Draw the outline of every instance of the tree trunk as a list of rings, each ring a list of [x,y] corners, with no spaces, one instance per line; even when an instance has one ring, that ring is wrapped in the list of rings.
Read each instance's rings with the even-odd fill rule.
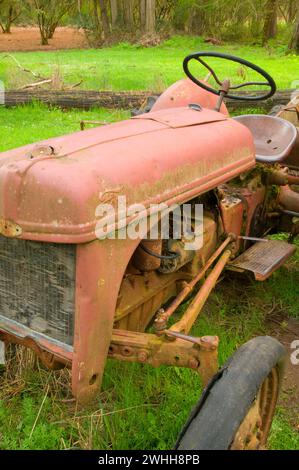
[[[38,24],[40,32],[41,38],[41,44],[44,45],[48,45],[48,39],[47,30],[45,22],[44,14],[41,11],[37,16]]]
[[[140,0],[139,10],[140,22],[140,27],[143,32],[145,30],[146,22],[146,0]]]
[[[299,8],[298,8],[296,20],[294,31],[289,47],[290,49],[294,49],[299,55]]]
[[[48,35],[48,39],[52,39],[56,30],[56,29],[58,26],[58,22],[57,22],[53,24],[52,24],[49,29]]]
[[[208,25],[206,15],[203,9],[197,8],[197,4],[194,7],[190,9],[189,17],[187,23],[186,21],[185,30],[190,33],[190,32],[199,35],[203,34],[207,32],[207,27]]]
[[[132,31],[134,26],[134,15],[133,17],[134,11],[134,0],[126,0],[125,3],[125,7],[124,12],[125,22],[126,28],[130,31]]]
[[[117,0],[110,0],[110,4],[111,18],[112,29],[116,27],[118,19],[118,4]]]
[[[124,26],[125,23],[124,18],[124,0],[116,0],[117,4],[117,17],[116,22],[118,27],[120,27]]]
[[[4,34],[9,34],[11,33],[11,29],[12,23],[16,20],[19,15],[19,14],[16,13],[13,6],[9,6],[6,19],[4,23],[2,24],[1,22],[1,28]]]
[[[98,2],[97,0],[93,0],[93,11],[94,21],[96,32],[97,35],[100,36],[102,31],[101,24],[99,17],[98,10]]]
[[[156,4],[156,0],[146,0],[146,21],[145,28],[146,32],[151,34],[155,33],[156,19],[155,10]]]
[[[110,31],[109,19],[108,15],[107,2],[106,0],[98,0],[100,6],[101,14],[102,25],[103,31],[105,38],[109,35]]]
[[[47,37],[45,36],[43,31],[41,31],[41,44],[44,45],[49,45],[49,43]]]
[[[264,25],[263,32],[263,44],[266,44],[268,40],[273,38],[276,36],[277,30],[277,13],[278,7],[277,0],[267,0],[265,7]]]
[[[297,0],[289,0],[287,12],[287,21],[290,23],[292,23],[296,17],[296,8]]]

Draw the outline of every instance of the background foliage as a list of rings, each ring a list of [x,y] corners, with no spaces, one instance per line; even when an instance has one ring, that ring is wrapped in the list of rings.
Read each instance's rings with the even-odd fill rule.
[[[240,1],[230,0],[0,0],[0,27],[4,33],[9,33],[13,23],[24,24],[39,24],[42,44],[47,44],[52,37],[58,25],[71,24],[85,29],[94,45],[100,45],[121,40],[125,37],[134,40],[143,36],[149,37],[143,41],[155,44],[158,36],[182,32],[189,34],[203,35],[215,42],[220,42],[224,40],[252,41],[266,44],[278,35],[282,35],[290,48],[299,52],[299,0],[244,0]]]

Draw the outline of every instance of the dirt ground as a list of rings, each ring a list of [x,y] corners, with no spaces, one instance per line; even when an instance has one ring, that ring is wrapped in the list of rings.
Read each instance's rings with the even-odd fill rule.
[[[80,48],[84,48],[88,47],[88,43],[86,39],[84,31],[68,27],[61,27],[56,29],[53,39],[49,40],[49,45],[45,46],[41,45],[40,35],[38,27],[13,27],[11,34],[6,34],[0,33],[0,52],[32,51],[39,50],[43,51],[65,49]]]
[[[291,347],[292,342],[299,339],[299,321],[294,319],[282,320],[284,319],[278,319],[280,320],[271,321],[270,326],[270,333],[278,339],[286,348],[288,355],[286,363],[286,367],[280,403],[284,408],[288,409],[293,426],[299,430],[299,364],[297,365],[292,364],[290,357],[294,351]],[[297,359],[299,356],[297,353]]]

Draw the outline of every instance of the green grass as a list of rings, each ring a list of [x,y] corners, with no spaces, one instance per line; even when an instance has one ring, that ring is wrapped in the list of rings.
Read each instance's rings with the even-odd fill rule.
[[[0,106],[0,127],[1,131],[0,148],[0,152],[13,148],[49,138],[69,133],[75,132],[80,130],[80,120],[97,120],[105,122],[112,122],[121,120],[129,116],[129,112],[124,111],[101,109],[96,109],[89,111],[83,111],[75,110],[64,112],[57,108],[50,108],[45,105],[37,103],[27,106],[21,106],[14,108],[4,108]]]
[[[171,448],[194,403],[198,400],[201,390],[199,378],[195,372],[174,367],[154,369],[145,365],[113,362],[109,360],[106,368],[102,390],[93,406],[87,409],[78,409],[70,399],[70,393],[67,387],[69,377],[68,372],[50,372],[37,368],[26,368],[26,360],[22,372],[17,371],[7,380],[4,371],[0,377],[0,449],[62,449],[66,448],[121,449],[162,449]],[[267,332],[266,318],[273,305],[279,305],[279,310],[290,316],[298,317],[299,256],[295,258],[282,268],[269,280],[264,283],[256,283],[246,278],[241,279],[231,275],[217,285],[192,333],[199,335],[216,334],[221,338],[219,354],[221,364],[243,343],[253,336]],[[78,111],[64,112],[37,104],[11,109],[0,108],[0,150],[6,149],[77,130],[81,119],[113,120],[128,116],[126,112],[112,112],[108,110]],[[274,449],[299,449],[299,434],[289,421],[284,409],[280,408],[275,418],[269,446]]]
[[[23,67],[48,78],[58,73],[66,84],[73,84],[83,81],[80,88],[102,90],[147,90],[160,91],[178,79],[183,78],[182,62],[184,57],[189,53],[201,50],[208,50],[228,53],[242,57],[259,65],[269,72],[275,79],[279,88],[290,88],[292,81],[298,79],[299,57],[293,54],[287,54],[287,45],[270,46],[266,48],[256,45],[252,46],[248,45],[230,44],[220,46],[206,45],[200,37],[186,37],[174,37],[153,48],[145,48],[124,43],[112,47],[100,49],[36,52],[20,52],[12,54]],[[20,72],[13,60],[2,53],[0,57],[0,80],[4,81],[6,88],[15,88],[25,83],[34,82],[34,77],[28,73]],[[231,78],[240,82],[240,77],[237,77],[238,68],[233,69],[232,65],[222,61],[218,63],[216,70],[222,78]],[[206,70],[199,71],[199,76],[206,77]],[[212,59],[211,64],[217,64]]]
[[[270,439],[269,442],[270,448],[273,450],[299,450],[299,444],[298,429],[297,432],[290,426],[288,418],[283,408],[279,407],[277,410],[276,415],[273,421]]]
[[[0,384],[0,396],[2,400],[0,407],[0,449],[60,449],[74,447],[100,449],[166,449],[172,447],[177,436],[191,409],[201,393],[201,387],[199,379],[195,372],[176,368],[165,368],[153,369],[147,365],[120,363],[109,360],[105,372],[102,392],[90,409],[76,409],[74,405],[63,401],[70,398],[69,394],[59,391],[62,373],[50,373],[43,370],[28,371],[22,379],[20,390],[13,398],[7,398]],[[217,334],[221,338],[219,354],[221,364],[243,343],[254,335],[266,333],[265,319],[266,313],[271,307],[273,301],[278,300],[270,282],[265,283],[271,304],[264,303],[263,292],[247,281],[243,285],[231,278],[219,285],[211,297],[192,333],[199,335],[208,334]],[[290,424],[284,410],[280,408],[275,418],[269,446],[274,449],[299,449],[299,434]],[[51,383],[50,392],[41,408],[48,381]],[[12,393],[20,384],[13,380],[10,389]],[[282,279],[287,273],[283,268],[280,274]],[[292,278],[293,274],[288,271],[288,277]],[[38,414],[39,418],[35,425]]]

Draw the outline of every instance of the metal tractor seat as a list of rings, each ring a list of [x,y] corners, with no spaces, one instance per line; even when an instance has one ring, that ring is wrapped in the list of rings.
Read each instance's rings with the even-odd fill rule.
[[[295,143],[297,136],[297,128],[290,122],[277,117],[266,115],[243,115],[233,118],[247,127],[253,135],[256,149],[256,161],[263,163],[275,163],[284,160],[290,153]]]

